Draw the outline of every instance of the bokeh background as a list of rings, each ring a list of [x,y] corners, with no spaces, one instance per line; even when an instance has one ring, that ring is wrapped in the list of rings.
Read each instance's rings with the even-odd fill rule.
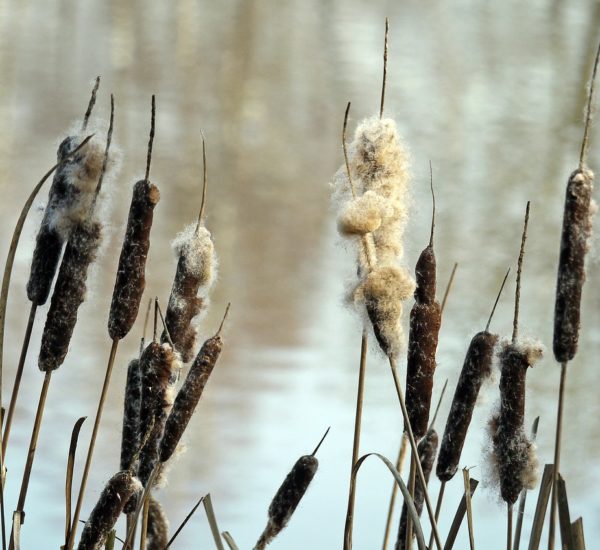
[[[157,129],[151,175],[161,190],[148,262],[146,299],[157,296],[166,303],[175,267],[169,241],[198,214],[201,178],[201,128],[206,138],[210,181],[207,224],[214,236],[221,270],[201,332],[205,336],[214,333],[228,300],[232,304],[225,349],[186,435],[188,449],[171,470],[168,486],[157,494],[175,528],[201,495],[211,492],[220,527],[231,532],[241,548],[251,548],[263,527],[269,501],[297,457],[310,452],[328,425],[333,429],[319,453],[320,469],[307,496],[273,549],[340,548],[346,507],[361,326],[358,317],[343,305],[344,286],[354,273],[354,250],[339,245],[327,183],[342,161],[340,134],[345,102],[352,100],[351,127],[379,107],[384,17],[390,16],[389,63],[386,114],[395,117],[413,157],[412,209],[406,235],[406,265],[412,267],[428,239],[430,218],[429,161],[433,164],[438,209],[436,245],[441,289],[455,261],[460,263],[441,332],[434,399],[447,378],[450,386],[437,427],[441,433],[469,339],[484,326],[504,271],[516,263],[525,202],[533,201],[523,277],[521,332],[541,339],[549,352],[528,375],[527,425],[540,415],[539,454],[541,463],[551,462],[559,371],[551,353],[553,299],[565,183],[578,161],[587,81],[599,37],[600,3],[594,0],[479,3],[465,1],[448,3],[339,0],[228,0],[220,2],[16,2],[1,0],[0,5],[0,177],[2,229],[0,257],[4,258],[17,214],[34,183],[54,163],[56,146],[85,111],[94,76],[103,76],[95,116],[107,118],[110,92],[116,97],[115,140],[122,150],[122,169],[110,187],[111,209],[106,225],[109,241],[93,273],[89,301],[82,307],[69,356],[52,381],[21,534],[24,548],[59,547],[64,526],[64,475],[71,429],[77,417],[86,416],[80,449],[88,442],[109,349],[106,320],[132,184],[144,171],[151,93],[157,94]],[[594,239],[588,262],[580,352],[569,368],[562,464],[573,519],[583,514],[588,545],[600,538],[600,439],[597,359],[600,353],[598,241]],[[387,364],[373,347],[369,358],[361,449],[396,457],[402,429],[401,416]],[[82,516],[87,517],[105,481],[118,469],[123,389],[127,361],[136,355],[142,319],[120,347]],[[47,190],[43,190],[26,225],[16,262],[7,322],[3,400],[8,399],[29,307],[24,290],[33,244]],[[38,314],[8,455],[7,510],[14,508],[42,376],[35,365],[46,308]],[[392,479],[381,464],[366,462],[359,479],[354,538],[356,549],[380,548]],[[474,498],[476,543],[485,548],[504,548],[505,516],[495,490],[479,488]],[[485,424],[498,395],[492,384],[477,409],[461,463],[481,480]],[[211,547],[212,541],[201,509],[179,537],[177,548]],[[510,335],[514,284],[512,277],[491,327],[502,335]],[[440,528],[446,534],[463,488],[459,475],[448,485]],[[599,168],[600,134],[592,130],[589,165]],[[525,537],[529,531],[536,494],[531,496],[526,512]],[[467,545],[464,525],[458,547]]]

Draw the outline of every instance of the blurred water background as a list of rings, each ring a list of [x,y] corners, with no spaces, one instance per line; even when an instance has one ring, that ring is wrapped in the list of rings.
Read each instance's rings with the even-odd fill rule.
[[[93,273],[90,297],[81,309],[69,356],[51,384],[27,505],[22,535],[24,548],[59,547],[64,525],[64,474],[71,428],[78,417],[86,415],[80,450],[87,444],[109,350],[106,320],[132,185],[144,170],[151,94],[156,92],[158,109],[152,178],[161,188],[148,263],[146,300],[156,295],[166,303],[175,267],[169,242],[184,225],[194,220],[200,203],[202,129],[207,139],[209,190],[207,225],[214,235],[221,271],[201,334],[212,335],[229,300],[232,304],[225,349],[186,436],[188,449],[171,470],[168,486],[157,494],[175,528],[201,495],[210,491],[221,528],[230,531],[242,549],[252,546],[263,527],[269,501],[297,457],[310,452],[328,425],[333,429],[319,453],[320,469],[305,500],[273,549],[340,548],[345,516],[361,328],[359,319],[343,305],[344,287],[354,270],[354,252],[340,245],[330,207],[328,182],[342,161],[340,134],[345,102],[352,100],[351,126],[379,109],[384,18],[389,15],[391,25],[386,113],[396,118],[413,157],[412,212],[407,230],[406,265],[412,268],[430,233],[429,164],[432,160],[437,198],[437,249],[440,295],[455,261],[460,265],[442,326],[434,400],[447,378],[450,386],[437,427],[440,435],[469,340],[485,324],[503,273],[516,263],[525,202],[533,201],[523,278],[521,333],[539,337],[547,348],[546,358],[528,374],[527,425],[540,415],[539,461],[551,462],[559,372],[551,353],[553,302],[564,191],[568,174],[577,166],[587,79],[599,36],[600,2],[591,0],[479,3],[463,1],[450,3],[337,0],[228,0],[220,2],[1,2],[0,7],[0,212],[3,221],[0,257],[4,259],[16,216],[34,183],[54,163],[56,146],[85,109],[94,76],[103,76],[95,115],[107,118],[110,91],[116,98],[115,137],[123,156],[122,171],[110,187],[109,242]],[[569,368],[562,468],[569,492],[572,520],[583,514],[588,546],[600,538],[600,437],[597,360],[600,353],[599,242],[594,238],[584,296],[580,352]],[[368,366],[361,450],[396,456],[402,429],[401,416],[387,364],[373,347]],[[142,329],[141,320],[120,347],[82,515],[85,519],[106,480],[118,469],[123,389],[127,362],[136,354]],[[47,192],[44,188],[28,220],[17,256],[7,322],[3,400],[7,403],[29,307],[24,290],[35,236]],[[14,507],[42,377],[36,362],[45,307],[38,313],[8,455],[7,511]],[[354,538],[356,549],[380,548],[392,479],[381,464],[367,462],[359,477]],[[475,497],[475,539],[481,548],[504,548],[505,515],[494,490],[479,488]],[[478,407],[461,461],[480,480],[485,425],[498,394],[492,385]],[[178,539],[177,548],[210,548],[212,544],[204,515],[199,511]],[[514,281],[512,276],[491,328],[509,336],[513,309]],[[459,475],[448,485],[440,528],[446,534],[463,488]],[[590,167],[599,168],[600,134],[591,134]],[[526,512],[525,533],[527,537],[536,498],[532,494]],[[467,546],[465,528],[457,547]],[[439,484],[434,478],[430,487],[435,497]]]

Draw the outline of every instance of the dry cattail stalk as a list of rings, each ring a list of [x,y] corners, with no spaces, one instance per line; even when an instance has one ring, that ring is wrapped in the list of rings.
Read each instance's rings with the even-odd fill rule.
[[[129,363],[125,388],[123,421],[120,466],[122,470],[133,469],[135,472],[136,466],[133,459],[139,448],[141,442],[140,437],[140,421],[141,391],[142,387],[141,380],[140,362],[137,358]]]
[[[203,218],[207,185],[205,144],[203,139],[204,180],[202,201],[197,223],[189,226],[177,236],[173,244],[178,260],[177,268],[171,292],[165,317],[166,327],[176,349],[180,354],[183,362],[187,364],[194,356],[196,347],[197,331],[192,321],[206,306],[209,291],[215,279],[217,262],[211,235],[204,225]],[[164,332],[161,341],[166,342],[166,336]]]
[[[177,373],[181,365],[178,357],[169,344],[160,344],[156,341],[150,343],[144,351],[140,359],[140,367],[142,379],[142,385],[140,415],[140,427],[148,426],[153,423],[152,431],[140,453],[138,472],[138,476],[145,487],[155,466],[159,459],[159,449],[167,417],[173,404],[173,388]]]
[[[564,394],[566,383],[567,362],[573,358],[577,350],[580,322],[580,310],[582,290],[585,279],[585,257],[588,250],[592,229],[592,217],[598,207],[591,197],[593,189],[594,174],[586,165],[589,142],[589,130],[591,125],[594,95],[594,88],[600,54],[600,44],[597,50],[590,82],[583,137],[578,167],[569,178],[566,192],[557,281],[554,322],[553,352],[557,361],[561,363],[561,368],[554,454],[554,469],[548,547],[552,550],[554,545],[557,499],[557,484],[560,471],[560,463]]]
[[[436,260],[433,245],[435,218],[435,198],[433,194],[433,185],[431,181],[431,188],[433,200],[433,209],[430,240],[428,245],[422,252],[417,262],[415,271],[416,277],[415,304],[411,310],[407,362],[406,395],[406,405],[412,430],[415,438],[419,439],[427,433],[433,385],[433,378],[436,366],[436,353],[441,322],[441,307],[435,296],[436,292]]]
[[[146,171],[145,179],[139,181],[135,184],[130,208],[126,231],[120,256],[110,311],[108,325],[109,336],[113,340],[120,340],[125,337],[133,325],[137,316],[140,302],[145,286],[145,266],[150,243],[150,234],[153,218],[153,211],[160,198],[160,194],[157,187],[148,180],[154,134],[155,110],[155,97],[152,95],[152,110],[150,138],[148,148]]]
[[[108,482],[101,494],[84,527],[78,547],[79,550],[99,550],[104,547],[107,536],[113,528],[124,506],[131,497],[142,491],[142,486],[139,480],[129,471],[121,471],[114,475]]]
[[[318,468],[318,461],[315,454],[328,433],[329,428],[312,454],[302,456],[297,460],[292,469],[288,474],[272,500],[268,510],[268,523],[255,545],[254,550],[264,550],[269,543],[287,526],[291,517],[307,490]]]
[[[221,352],[223,344],[221,333],[222,328],[229,309],[229,304],[218,332],[204,343],[192,365],[181,388],[178,393],[166,422],[160,448],[160,460],[163,464],[172,456],[193,414]]]
[[[430,428],[423,439],[419,443],[418,447],[420,463],[426,480],[428,483],[435,459],[439,441],[437,432],[434,428]],[[403,504],[395,550],[403,550],[405,546],[407,531],[407,517],[408,519],[406,504]],[[416,483],[413,501],[419,517],[422,512],[424,500],[424,492],[420,483]]]
[[[150,496],[149,501],[149,507],[147,529],[146,550],[165,550],[169,540],[168,536],[169,522],[162,506],[154,497]]]
[[[501,343],[499,354],[501,372],[500,383],[500,411],[490,422],[494,455],[498,470],[501,497],[508,504],[508,522],[512,522],[512,506],[516,501],[523,487],[531,487],[536,479],[537,462],[533,447],[523,429],[525,409],[525,386],[527,369],[535,364],[542,356],[542,348],[537,342],[518,339],[518,317],[520,297],[520,284],[529,216],[530,202],[527,205],[518,261],[512,340]]]

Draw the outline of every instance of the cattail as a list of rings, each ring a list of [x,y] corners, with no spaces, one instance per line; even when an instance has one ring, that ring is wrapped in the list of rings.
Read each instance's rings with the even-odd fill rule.
[[[78,309],[85,299],[86,293],[86,282],[89,265],[95,260],[101,239],[101,224],[95,220],[78,225],[71,235],[67,244],[59,272],[43,332],[40,352],[37,364],[42,371],[56,370],[64,361],[77,319]]]
[[[148,518],[147,527],[146,550],[164,550],[168,543],[168,535],[169,523],[166,515],[161,505],[154,497],[150,496],[149,501]]]
[[[124,506],[132,496],[141,493],[142,486],[139,480],[129,471],[121,471],[112,477],[107,484],[101,494],[85,525],[78,547],[79,550],[99,550],[103,548],[107,537],[114,526]]]
[[[470,342],[455,392],[446,424],[443,436],[436,468],[436,475],[440,481],[445,482],[453,478],[457,470],[467,433],[472,417],[476,401],[482,384],[492,374],[492,366],[493,352],[499,337],[485,330],[476,334]]]
[[[155,108],[155,99],[152,95],[152,106],[151,129],[148,149],[145,179],[139,181],[135,183],[130,208],[126,231],[120,256],[109,316],[108,327],[109,336],[114,341],[123,339],[131,328],[137,317],[139,306],[145,287],[145,266],[150,243],[150,234],[153,218],[153,211],[160,198],[160,194],[157,187],[148,180],[154,134]]]
[[[100,141],[94,138],[69,160],[63,163],[57,168],[49,194],[48,202],[36,240],[36,244],[33,255],[30,275],[27,285],[28,298],[36,305],[42,305],[47,301],[64,243],[68,238],[74,226],[84,221],[88,215],[100,173],[104,154]],[[57,161],[61,162],[74,151],[84,138],[83,134],[67,137],[58,148]]]
[[[163,464],[172,456],[190,420],[201,397],[204,389],[220,355],[223,343],[220,333],[229,308],[228,306],[221,326],[214,336],[205,341],[190,369],[183,384],[176,397],[172,408],[166,422],[160,448],[160,460]]]
[[[139,456],[138,476],[145,487],[159,458],[159,447],[167,417],[173,404],[173,386],[178,372],[181,365],[178,357],[169,344],[160,344],[156,342],[151,342],[144,351],[140,359],[140,366],[142,378],[142,385],[140,415],[140,425],[141,431],[152,424],[152,429]]]
[[[417,262],[415,271],[416,275],[415,303],[411,311],[407,363],[406,394],[406,405],[408,413],[408,419],[411,425],[414,437],[418,439],[424,436],[427,432],[433,385],[433,378],[436,366],[436,353],[441,322],[441,308],[435,297],[436,291],[436,261],[433,244],[435,217],[435,199],[434,202],[430,241],[428,245],[422,252]]]
[[[212,238],[210,233],[203,224],[203,216],[206,200],[207,180],[205,143],[203,138],[204,181],[202,200],[197,223],[189,225],[184,231],[177,236],[173,243],[173,248],[178,258],[178,263],[165,317],[166,329],[161,338],[163,342],[167,340],[166,333],[168,332],[176,349],[180,354],[184,363],[191,361],[195,354],[197,335],[196,327],[192,323],[193,319],[205,308],[208,300],[208,293],[215,279],[217,264]]]
[[[140,362],[137,358],[129,362],[125,389],[121,452],[120,464],[122,470],[135,469],[135,465],[133,461],[141,443],[141,438],[140,413],[142,384],[141,379]]]
[[[173,246],[179,258],[176,273],[171,292],[165,317],[165,323],[176,349],[181,354],[183,363],[189,362],[193,357],[195,349],[197,336],[196,328],[192,325],[192,321],[202,310],[205,306],[208,291],[213,283],[216,267],[216,258],[210,232],[203,226],[193,224],[186,228],[174,241]],[[166,341],[166,334],[162,334],[162,340]]]
[[[492,420],[493,446],[497,464],[501,495],[502,499],[510,505],[515,503],[523,487],[530,488],[535,480],[535,469],[537,465],[532,444],[526,435],[523,427],[525,408],[525,385],[527,369],[543,356],[541,347],[537,342],[518,341],[503,343],[499,353],[501,370],[500,387],[500,410],[498,416]]]
[[[582,290],[585,279],[585,257],[589,248],[592,229],[592,216],[595,210],[592,199],[594,173],[583,165],[573,172],[569,178],[566,192],[557,282],[554,322],[553,352],[557,361],[563,363],[572,360],[577,350],[580,322],[580,309]]]
[[[525,409],[525,386],[527,369],[535,364],[542,356],[542,346],[537,342],[518,339],[518,319],[520,296],[520,283],[529,216],[530,203],[527,204],[518,263],[512,340],[501,343],[499,354],[501,372],[500,383],[500,409],[498,414],[493,416],[490,425],[495,460],[497,465],[501,496],[509,507],[509,523],[511,519],[512,507],[524,487],[530,488],[535,481],[535,471],[537,464],[533,447],[523,429]]]
[[[418,449],[419,459],[426,482],[430,481],[429,480],[437,452],[439,440],[437,432],[434,428],[430,428],[423,439],[419,442]],[[406,503],[404,503],[400,520],[398,535],[395,547],[396,550],[402,550],[405,548],[407,524],[407,510]],[[424,492],[420,482],[416,482],[413,500],[418,515],[420,516],[422,512],[424,500]]]
[[[318,461],[315,455],[328,433],[329,428],[311,455],[304,455],[299,458],[276,493],[268,509],[268,523],[255,545],[254,550],[263,550],[287,525],[292,515],[308,488],[318,468]]]

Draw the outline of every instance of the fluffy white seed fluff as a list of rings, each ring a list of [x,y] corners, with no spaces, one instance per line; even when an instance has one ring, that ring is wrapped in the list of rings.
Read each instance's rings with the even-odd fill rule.
[[[197,231],[195,223],[189,225],[181,232],[176,236],[172,243],[172,247],[177,257],[183,256],[188,271],[200,279],[200,288],[208,290],[212,285],[216,277],[217,271],[217,260],[212,239],[211,234],[204,226],[200,226]]]

